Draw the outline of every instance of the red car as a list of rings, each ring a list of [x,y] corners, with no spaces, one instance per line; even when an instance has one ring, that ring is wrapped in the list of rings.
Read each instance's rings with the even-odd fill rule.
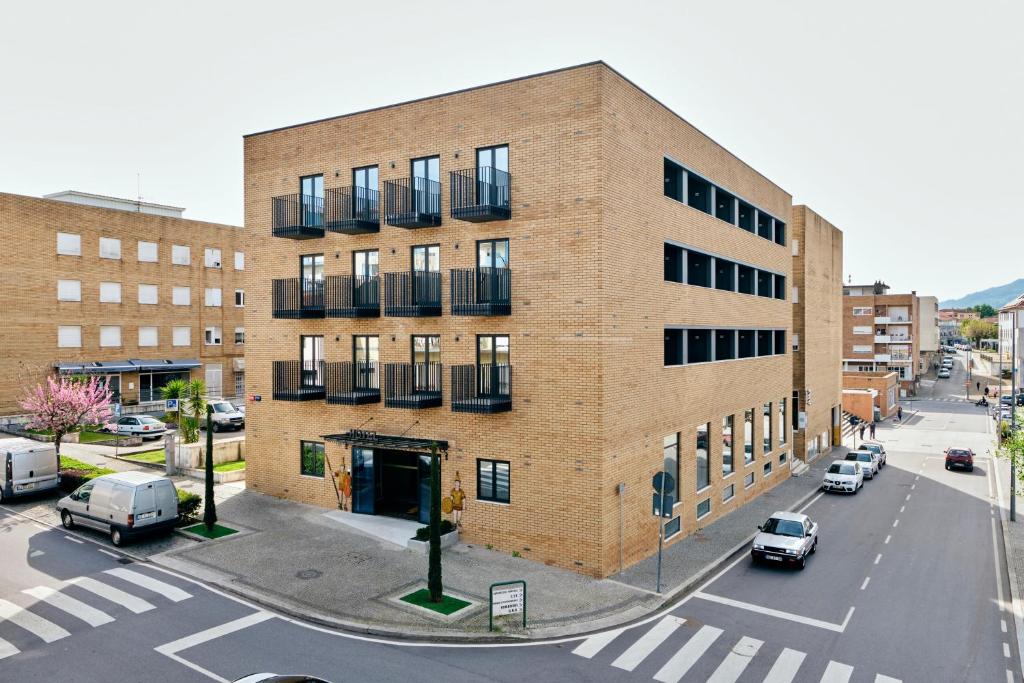
[[[973,458],[974,454],[972,450],[961,448],[950,448],[945,451],[945,469],[949,470],[954,467],[960,467],[965,468],[969,471],[973,471]]]

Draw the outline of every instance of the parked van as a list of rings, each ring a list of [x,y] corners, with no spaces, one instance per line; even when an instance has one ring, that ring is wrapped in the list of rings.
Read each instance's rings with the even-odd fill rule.
[[[100,476],[84,484],[69,495],[59,500],[56,507],[65,528],[70,529],[79,524],[108,533],[114,546],[120,546],[130,537],[145,533],[172,530],[178,519],[177,507],[178,503],[177,491],[171,480],[165,477],[143,472],[124,472]]]
[[[25,438],[0,439],[0,502],[15,496],[57,488],[59,484],[58,462],[54,445],[50,443],[40,442]]]
[[[226,430],[242,430],[245,426],[245,414],[241,412],[231,403],[223,399],[210,398],[207,402],[212,409],[212,427],[214,432]],[[200,419],[200,429],[206,430],[206,420],[205,416]]]

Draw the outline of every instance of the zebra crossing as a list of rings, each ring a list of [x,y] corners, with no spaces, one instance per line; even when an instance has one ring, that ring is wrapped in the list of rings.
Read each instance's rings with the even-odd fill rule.
[[[766,658],[773,655],[761,653],[771,650],[759,639],[744,635],[734,642],[730,642],[725,630],[708,624],[692,624],[696,629],[681,645],[677,642],[681,628],[688,623],[686,618],[668,614],[644,630],[622,628],[596,634],[581,641],[571,652],[576,656],[595,661],[602,659],[601,654],[612,643],[623,645],[624,633],[639,634],[623,651],[610,662],[611,667],[633,672],[644,663],[648,669],[660,664],[652,679],[661,683],[680,683],[698,664],[705,670],[715,666],[713,673],[702,679],[712,683],[735,683],[759,655]],[[806,663],[807,653],[784,647],[775,657],[763,683],[792,683],[796,681],[818,681],[822,683],[847,683],[853,675],[854,667],[845,663],[829,660],[823,670],[813,671],[811,666]],[[709,653],[714,645],[724,642],[731,646],[719,662],[711,661],[715,655]],[[873,680],[877,683],[901,683],[901,680],[877,673]]]
[[[25,632],[47,645],[73,635],[71,629],[84,625],[95,628],[114,622],[117,618],[111,605],[124,609],[133,614],[140,614],[157,608],[158,597],[175,604],[192,597],[190,593],[140,571],[119,567],[106,570],[103,576],[82,576],[63,581],[59,587],[39,586],[23,589],[20,593],[34,600],[31,605],[23,606],[14,601],[19,599],[12,595],[7,599],[0,598],[0,660],[18,654],[22,650],[3,636],[19,640],[5,624],[13,625],[23,641]],[[33,606],[45,605],[68,617],[68,623],[58,624],[33,611]],[[98,600],[98,604],[91,604],[84,599],[70,594],[69,587],[75,587]],[[142,596],[125,589],[141,590]]]

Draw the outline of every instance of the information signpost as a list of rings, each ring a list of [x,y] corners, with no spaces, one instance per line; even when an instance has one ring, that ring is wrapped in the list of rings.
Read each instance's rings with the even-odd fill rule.
[[[522,613],[522,627],[526,628],[527,621],[526,610],[526,580],[515,580],[513,581],[499,582],[491,585],[489,591],[489,630],[493,632],[494,617],[517,614]]]

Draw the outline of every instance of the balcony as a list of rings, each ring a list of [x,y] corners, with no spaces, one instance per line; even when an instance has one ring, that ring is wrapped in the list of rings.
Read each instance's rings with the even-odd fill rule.
[[[286,361],[273,361],[273,376],[272,395],[274,400],[293,401],[304,401],[321,400],[325,399],[324,381],[324,361],[308,361],[288,360]]]
[[[344,275],[326,277],[324,303],[326,317],[336,318],[356,318],[379,317],[380,313],[379,286],[379,278],[375,276],[357,276]]]
[[[384,365],[385,395],[385,407],[419,409],[442,406],[442,365],[438,363],[390,363]]]
[[[287,279],[274,279],[272,285],[272,297],[273,301],[272,314],[275,319],[295,319],[324,318],[324,285],[322,281],[312,280],[301,278],[289,278]]]
[[[325,191],[324,219],[326,229],[332,232],[354,235],[373,233],[378,233],[380,229],[379,204],[379,194],[377,190],[354,186],[338,188],[330,188]]]
[[[310,195],[295,194],[276,197],[272,198],[272,236],[294,239],[308,239],[324,237],[323,207],[323,198]]]
[[[341,405],[359,405],[380,402],[379,368],[376,362],[361,361],[357,362],[344,361],[327,363],[325,377],[326,403]]]
[[[891,354],[889,357],[889,362],[896,363],[907,363],[911,362],[911,357],[907,355]]]
[[[417,177],[385,181],[386,224],[393,226],[407,228],[435,227],[441,225],[441,187],[439,182]]]
[[[452,367],[452,411],[482,414],[492,414],[510,411],[512,407],[511,392],[511,365],[461,365]]]
[[[440,272],[411,271],[410,272],[384,273],[384,315],[392,317],[428,317],[441,315]]]
[[[469,269],[452,269],[450,286],[451,290],[451,314],[456,315],[476,315],[480,316],[511,315],[511,278],[510,269],[486,267]]]
[[[511,183],[510,175],[504,171],[487,166],[450,172],[450,210],[452,218],[473,222],[483,222],[497,220],[508,220],[511,216],[510,189]]]
[[[875,316],[874,320],[875,324],[887,324],[890,322],[890,318],[887,316]]]
[[[874,361],[879,362],[889,362],[891,357],[890,354],[874,354]]]
[[[891,339],[891,335],[882,335],[876,334],[874,337],[874,341],[876,344],[883,343],[889,343]]]

